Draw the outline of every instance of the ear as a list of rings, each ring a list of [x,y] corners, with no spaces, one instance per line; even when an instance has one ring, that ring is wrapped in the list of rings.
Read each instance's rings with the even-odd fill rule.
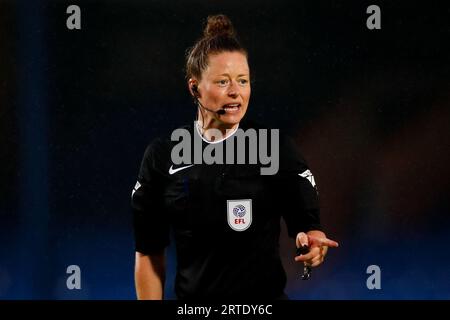
[[[188,88],[190,92],[193,97],[199,97],[200,95],[198,91],[198,81],[194,78],[190,78],[188,81]],[[197,87],[197,91],[195,91],[194,87]]]

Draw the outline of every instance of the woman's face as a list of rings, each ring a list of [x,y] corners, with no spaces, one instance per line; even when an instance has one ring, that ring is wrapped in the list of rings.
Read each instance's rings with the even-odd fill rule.
[[[209,55],[209,60],[208,67],[203,71],[201,80],[198,83],[198,87],[199,101],[204,107],[215,111],[224,110],[224,114],[219,114],[211,112],[205,112],[205,120],[216,120],[221,124],[232,125],[239,123],[246,113],[251,92],[250,79],[250,73],[246,55],[235,50],[234,52],[225,52]],[[210,119],[206,119],[206,117],[210,117]]]

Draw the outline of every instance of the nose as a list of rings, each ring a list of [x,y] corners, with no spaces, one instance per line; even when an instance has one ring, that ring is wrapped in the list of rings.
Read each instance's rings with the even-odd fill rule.
[[[228,96],[234,98],[238,97],[240,93],[239,89],[239,85],[235,81],[231,81],[228,91]]]

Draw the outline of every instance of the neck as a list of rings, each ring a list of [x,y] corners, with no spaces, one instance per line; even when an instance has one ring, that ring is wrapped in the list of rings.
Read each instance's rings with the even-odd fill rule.
[[[240,123],[232,124],[228,124],[220,122],[213,118],[208,116],[207,114],[203,114],[203,118],[199,113],[197,124],[200,132],[203,137],[207,140],[212,142],[220,139],[220,138],[214,133],[218,131],[209,129],[216,129],[221,132],[221,139],[225,139],[229,136],[234,133],[234,132],[238,127]]]

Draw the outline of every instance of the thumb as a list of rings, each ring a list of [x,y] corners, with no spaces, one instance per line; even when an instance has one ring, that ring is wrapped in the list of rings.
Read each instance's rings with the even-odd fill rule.
[[[297,248],[304,246],[309,246],[308,237],[305,232],[301,232],[297,234],[296,240],[296,244]]]

